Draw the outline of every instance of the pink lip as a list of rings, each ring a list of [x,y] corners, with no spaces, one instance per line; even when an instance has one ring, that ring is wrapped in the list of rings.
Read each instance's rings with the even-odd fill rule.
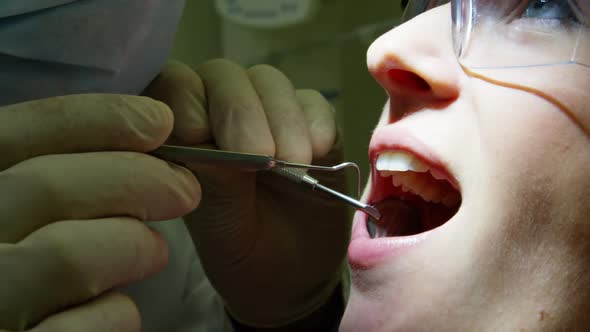
[[[390,259],[418,245],[435,233],[438,229],[411,236],[371,239],[366,226],[366,216],[363,212],[357,211],[354,217],[352,236],[348,251],[349,261],[353,269],[371,269],[386,259]],[[380,152],[395,150],[406,151],[414,155],[445,178],[455,187],[459,188],[458,182],[447,170],[444,163],[423,143],[407,131],[401,130],[394,125],[377,128],[372,138],[369,150],[370,159],[373,166]],[[370,204],[383,200],[385,195],[379,182],[385,180],[377,174],[376,170],[372,166],[372,184],[368,199]]]
[[[354,269],[369,270],[387,258],[402,254],[406,250],[412,248],[428,238],[432,231],[427,232],[411,236],[371,239],[366,226],[366,216],[362,211],[357,211],[354,217],[352,235],[351,241],[348,248],[348,257],[350,265]]]

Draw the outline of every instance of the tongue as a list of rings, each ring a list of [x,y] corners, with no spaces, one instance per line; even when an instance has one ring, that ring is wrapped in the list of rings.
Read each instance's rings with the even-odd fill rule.
[[[375,207],[380,211],[382,216],[379,221],[371,220],[368,224],[370,233],[373,238],[377,237],[398,236],[403,236],[416,234],[422,232],[422,225],[420,221],[420,215],[418,210],[408,202],[399,199],[391,198],[376,204]]]

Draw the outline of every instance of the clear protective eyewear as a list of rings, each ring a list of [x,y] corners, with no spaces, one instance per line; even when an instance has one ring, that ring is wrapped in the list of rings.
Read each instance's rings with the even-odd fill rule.
[[[586,104],[590,82],[590,0],[453,0],[449,1],[431,0],[409,0],[401,20],[405,22],[426,11],[451,2],[452,37],[455,54],[459,63],[468,74],[501,85],[519,88],[541,96],[559,107],[579,127],[590,137],[590,113]]]
[[[427,10],[451,2],[453,29],[453,40],[455,52],[460,63],[465,67],[472,69],[515,68],[567,64],[578,64],[590,68],[590,32],[588,25],[590,10],[590,0],[462,0],[440,1],[432,0],[418,1],[410,0],[404,12],[403,21],[408,20]]]

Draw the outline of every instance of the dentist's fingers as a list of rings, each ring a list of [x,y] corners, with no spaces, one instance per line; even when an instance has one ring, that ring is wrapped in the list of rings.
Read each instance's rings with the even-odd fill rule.
[[[248,71],[249,77],[261,100],[276,147],[275,157],[282,160],[307,164],[311,163],[312,157],[312,147],[305,117],[302,108],[296,95],[292,84],[286,76],[281,72],[273,67],[266,65],[258,65],[251,67]]]
[[[275,155],[275,145],[262,103],[245,70],[232,62],[226,60],[218,59],[207,62],[196,69],[206,88],[209,116],[211,128],[217,146],[224,150]]]
[[[336,114],[331,104],[318,92],[314,90],[301,89],[296,91],[296,95],[299,101],[305,115],[305,119],[310,138],[314,159],[325,157],[335,146],[338,133],[336,121]]]
[[[129,218],[108,218],[93,220],[76,220],[56,222],[39,229],[17,245],[4,245],[0,255],[0,262],[3,266],[0,282],[2,312],[0,326],[10,326],[16,329],[33,324],[53,313],[85,302],[110,289],[140,280],[160,270],[167,264],[168,250],[164,239],[140,221]]]
[[[173,116],[169,108],[163,103],[145,97],[118,95],[99,94],[95,95],[72,95],[32,101],[0,107],[0,171],[21,161],[40,155],[111,150],[125,150],[143,152],[153,150],[164,142],[172,130]]]
[[[35,230],[54,221],[70,219],[87,219],[117,216],[131,216],[144,221],[168,220],[185,215],[196,207],[200,199],[200,187],[195,177],[189,170],[144,154],[129,152],[97,152],[93,153],[43,156],[27,160],[5,171],[0,173],[0,205],[0,242],[17,242]]]
[[[141,328],[141,323],[139,311],[131,299],[124,295],[119,293],[108,293],[84,305],[59,313],[48,318],[35,327],[29,332],[77,332],[81,331],[88,332],[139,332]]]
[[[199,144],[211,140],[211,135],[207,110],[207,102],[205,92],[205,87],[200,77],[191,68],[184,64],[176,61],[170,61],[162,70],[158,77],[151,82],[149,86],[144,92],[145,95],[163,102],[171,108],[175,118],[174,127],[172,135],[184,143],[193,144]]]

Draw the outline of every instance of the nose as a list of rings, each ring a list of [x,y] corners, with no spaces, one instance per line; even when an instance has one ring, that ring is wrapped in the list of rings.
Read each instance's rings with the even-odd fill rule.
[[[429,11],[401,25],[378,38],[369,48],[367,54],[367,64],[370,72],[377,81],[385,90],[390,98],[390,122],[399,119],[410,112],[429,107],[438,107],[457,98],[460,93],[460,77],[463,72],[455,57],[452,44],[450,9],[448,4]]]

